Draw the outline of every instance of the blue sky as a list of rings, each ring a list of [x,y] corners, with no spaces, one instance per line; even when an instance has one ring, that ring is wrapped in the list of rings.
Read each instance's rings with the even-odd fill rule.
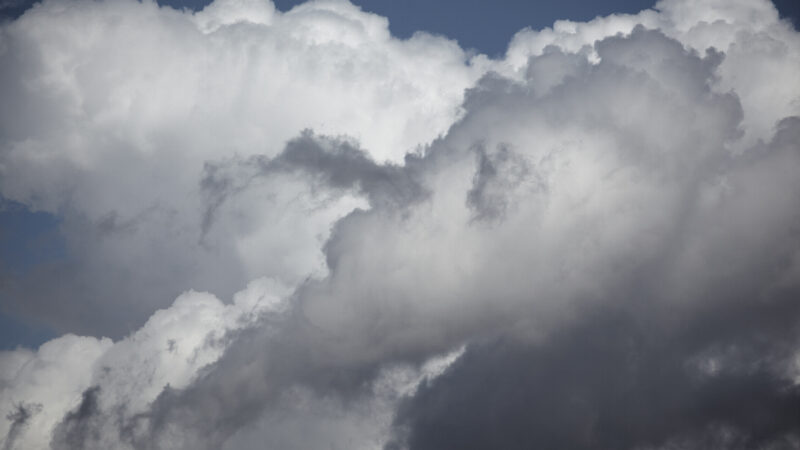
[[[42,212],[31,212],[24,205],[0,198],[0,283],[7,281],[9,275],[19,276],[30,270],[39,263],[58,259],[64,257],[66,253],[63,240],[58,233],[59,220],[53,215]],[[5,314],[0,309],[0,349],[12,348],[19,344],[34,345],[53,337],[53,333],[40,325],[32,324]]]
[[[564,19],[583,21],[602,15],[614,13],[634,13],[654,5],[655,0],[542,0],[534,1],[512,0],[441,0],[437,1],[421,0],[353,0],[364,9],[389,18],[392,32],[401,37],[407,37],[419,29],[445,35],[458,40],[462,47],[475,49],[491,55],[501,54],[515,32],[527,26],[538,29],[552,25],[555,20]],[[800,3],[796,0],[773,0],[782,15],[792,21],[796,27],[800,24]],[[168,5],[178,8],[202,9],[211,0],[159,0],[160,4]],[[35,2],[28,0],[22,0],[10,3],[4,9],[0,3],[0,15],[16,16]],[[301,0],[275,0],[276,7],[285,11],[302,2]]]
[[[615,13],[635,13],[654,5],[655,0],[601,0],[597,1],[575,0],[541,0],[535,1],[513,0],[443,0],[439,1],[421,0],[356,0],[352,2],[365,9],[389,18],[391,32],[401,37],[407,37],[419,30],[433,32],[457,39],[462,47],[472,48],[491,55],[503,54],[511,36],[517,31],[527,26],[538,29],[550,26],[555,20],[566,19],[584,22],[595,17]],[[800,3],[795,0],[778,0],[774,2],[784,16],[792,19],[796,25],[800,16]],[[162,0],[161,3],[177,7],[200,8],[209,2],[205,0]],[[287,10],[303,1],[297,0],[275,0],[275,5],[282,10]]]

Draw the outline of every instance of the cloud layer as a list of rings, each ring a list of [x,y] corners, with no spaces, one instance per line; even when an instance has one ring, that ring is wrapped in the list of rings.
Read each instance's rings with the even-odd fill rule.
[[[6,448],[411,448],[792,448],[798,445],[797,299],[800,295],[800,95],[800,35],[766,1],[664,0],[648,11],[518,32],[500,61],[465,53],[452,41],[422,33],[403,41],[389,35],[386,21],[341,1],[315,1],[281,14],[268,2],[219,0],[198,13],[159,8],[151,2],[43,2],[1,29],[0,89],[9,101],[0,106],[0,191],[4,197],[59,216],[69,258],[24,273],[3,286],[4,307],[70,332],[110,338],[66,335],[39,347],[0,353],[0,404],[8,419],[0,428]]]

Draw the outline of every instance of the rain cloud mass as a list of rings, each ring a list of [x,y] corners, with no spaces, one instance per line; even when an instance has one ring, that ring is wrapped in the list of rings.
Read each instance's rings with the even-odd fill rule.
[[[521,29],[498,58],[463,49],[453,39],[421,32],[403,40],[390,34],[388,20],[343,0],[313,0],[282,12],[268,0],[216,0],[200,11],[178,10],[147,0],[45,0],[0,25],[0,192],[5,204],[52,216],[61,251],[23,265],[0,264],[0,305],[4,314],[49,327],[59,336],[40,345],[0,351],[0,444],[3,449],[333,449],[435,450],[451,449],[798,449],[800,439],[800,33],[766,0],[662,0],[638,14],[612,14],[586,22],[558,21],[547,29]]]

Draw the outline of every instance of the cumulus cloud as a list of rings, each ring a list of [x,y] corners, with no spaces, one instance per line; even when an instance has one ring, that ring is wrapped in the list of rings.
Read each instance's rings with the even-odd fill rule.
[[[69,8],[46,2],[3,28],[1,59],[20,63],[0,69],[0,78],[20,110],[1,112],[0,191],[5,197],[60,215],[71,261],[46,265],[7,286],[14,307],[71,330],[109,331],[114,339],[66,335],[34,349],[2,352],[0,404],[8,413],[5,447],[52,448],[452,448],[790,448],[797,445],[798,303],[800,284],[800,87],[791,77],[800,71],[800,35],[766,1],[666,0],[637,15],[618,15],[517,33],[502,60],[467,55],[453,42],[421,33],[404,42],[390,37],[385,20],[340,1],[316,1],[280,14],[270,3],[219,1],[198,13],[159,8],[151,3],[75,1]],[[188,287],[218,295],[188,291],[139,326],[136,320]],[[257,279],[227,303],[220,300],[252,278]],[[119,42],[132,36],[142,37],[120,54]]]
[[[486,71],[487,58],[465,54],[454,42],[424,34],[400,41],[389,34],[387,21],[340,0],[306,3],[283,15],[268,0],[219,1],[196,13],[157,6],[154,2],[42,2],[2,28],[0,87],[4,101],[0,111],[0,168],[3,197],[60,216],[70,260],[41,267],[4,290],[14,310],[48,320],[55,329],[121,337],[120,330],[134,330],[155,310],[189,287],[229,296],[252,278],[268,275],[292,284],[324,269],[320,249],[333,222],[354,208],[354,198],[337,201],[305,195],[303,186],[274,193],[253,189],[246,205],[209,229],[203,229],[204,199],[201,184],[205,167],[233,157],[273,156],[304,129],[356,139],[378,161],[402,162],[404,155],[440,136],[460,114],[464,90]],[[273,254],[293,261],[289,264],[275,264]]]
[[[396,420],[396,443],[416,449],[465,448],[528,448],[533,444],[548,448],[671,448],[694,449],[795,448],[800,438],[797,410],[800,405],[800,391],[781,365],[795,356],[797,301],[785,299],[766,305],[727,305],[725,312],[713,307],[689,317],[681,317],[682,327],[651,327],[656,318],[646,307],[635,310],[597,310],[576,325],[558,331],[542,346],[500,337],[477,342],[443,376],[423,385],[419,393],[402,405]]]
[[[43,344],[37,351],[19,350],[0,353],[2,372],[0,402],[4,408],[15,405],[8,422],[1,425],[8,446],[22,431],[26,432],[25,448],[46,448],[50,443],[50,431],[53,431],[53,446],[57,448],[88,448],[91,439],[99,437],[99,414],[123,417],[139,415],[147,411],[152,401],[166,388],[178,389],[187,387],[198,375],[202,368],[218,359],[232,340],[234,334],[258,321],[266,325],[271,317],[282,315],[286,309],[287,288],[270,279],[258,279],[235,295],[232,303],[226,305],[209,293],[185,292],[168,308],[155,312],[140,329],[120,341],[66,335]],[[105,448],[114,447],[114,442],[103,441]]]

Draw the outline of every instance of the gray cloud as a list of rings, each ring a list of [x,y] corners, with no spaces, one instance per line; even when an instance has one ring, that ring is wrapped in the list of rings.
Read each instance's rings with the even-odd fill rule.
[[[415,166],[419,165],[419,157],[407,154],[404,166],[376,163],[367,153],[348,141],[316,136],[309,130],[301,136],[288,142],[284,150],[274,157],[254,156],[243,161],[237,160],[218,163],[206,163],[200,185],[208,204],[203,219],[203,229],[206,233],[213,222],[214,215],[228,197],[242,191],[261,178],[265,178],[297,174],[305,177],[313,190],[355,192],[365,195],[374,208],[401,208],[423,197],[425,193],[415,177]]]
[[[301,366],[317,373],[362,367],[395,359],[411,360],[485,334],[507,333],[523,342],[468,354],[450,372],[419,393],[399,418],[398,426],[409,427],[411,448],[449,448],[473,441],[478,446],[508,446],[503,437],[507,431],[524,446],[539,442],[583,448],[630,447],[660,443],[682,436],[699,436],[716,426],[732,427],[746,446],[794,438],[797,401],[788,367],[794,357],[796,278],[794,274],[798,216],[782,193],[797,193],[800,183],[791,168],[798,164],[796,117],[781,122],[772,143],[739,158],[725,151],[725,141],[736,138],[741,111],[734,96],[711,94],[707,83],[720,58],[712,52],[705,58],[686,52],[661,34],[638,30],[629,38],[613,38],[599,47],[603,62],[579,79],[534,102],[514,91],[513,83],[493,82],[476,94],[484,97],[444,141],[434,146],[422,161],[425,184],[433,196],[402,217],[384,204],[341,220],[326,247],[331,275],[323,281],[309,283],[298,292],[298,300],[313,327],[290,326],[287,333],[322,337],[283,345],[293,349],[315,349],[318,367],[303,358]],[[564,228],[549,239],[568,238],[556,244],[510,237],[517,256],[478,255],[474,283],[461,276],[454,286],[395,281],[383,264],[388,261],[402,268],[418,267],[409,280],[444,280],[448,269],[415,254],[405,254],[404,239],[423,237],[413,225],[436,220],[458,191],[471,200],[462,211],[450,209],[449,220],[461,224],[447,233],[468,231],[478,192],[495,174],[466,147],[452,146],[479,116],[486,121],[499,103],[512,111],[532,108],[528,114],[593,124],[603,132],[616,130],[610,167],[583,166],[586,147],[562,148],[535,163],[547,185],[545,201],[529,193],[525,207],[509,215],[487,235],[474,237],[488,240],[489,249],[499,245],[520,216],[538,218],[554,207]],[[681,117],[654,126],[650,117],[630,116],[611,101],[579,111],[563,105],[587,105],[578,98],[611,98],[635,91],[656,116],[666,111],[701,112],[718,127],[710,134]],[[671,56],[658,64],[680,59],[703,76],[666,75],[649,60],[630,59],[652,47]],[[712,376],[686,366],[715,358],[717,350],[728,357],[722,373]],[[562,191],[582,177],[599,180],[584,191]],[[453,254],[443,235],[428,242],[436,253]],[[623,319],[605,320],[593,305],[608,305]],[[302,377],[302,369],[286,379],[313,385],[321,381]],[[546,134],[543,145],[526,149],[535,154],[554,144]],[[223,359],[218,368],[220,375],[239,364]],[[473,433],[440,432],[446,423]],[[612,78],[626,80],[617,91],[608,92]],[[551,163],[574,150],[577,159]],[[264,363],[279,361],[283,367],[288,361],[270,354]],[[685,134],[662,142],[673,128]],[[499,185],[499,194],[508,194],[515,186]],[[185,399],[208,398],[194,390]],[[499,376],[496,382],[486,382],[485,372]],[[618,242],[615,227],[627,230]],[[321,384],[326,392],[343,386]],[[499,411],[491,408],[491,398],[500,402]],[[469,387],[459,390],[461,373]],[[515,395],[525,395],[526,403],[516,403]],[[242,349],[241,361],[255,352]],[[514,118],[503,125],[514,131]],[[593,279],[585,291],[578,284]]]
[[[353,212],[338,222],[325,248],[330,275],[306,282],[294,295],[292,315],[274,329],[245,332],[209,370],[185,390],[166,389],[152,405],[147,440],[157,443],[178,442],[182,448],[215,448],[278,401],[281,393],[295,385],[305,386],[322,395],[355,396],[390,362],[420,363],[425,357],[486,336],[503,335],[499,343],[476,344],[452,369],[412,398],[397,419],[411,449],[466,445],[511,447],[508,437],[526,447],[536,442],[578,448],[632,447],[699,438],[730,426],[745,447],[794,439],[796,402],[791,364],[794,357],[797,231],[798,212],[788,206],[799,189],[796,117],[781,121],[771,142],[740,156],[729,154],[724,143],[737,137],[741,110],[734,95],[713,93],[708,83],[720,59],[714,52],[702,57],[681,48],[663,34],[638,29],[628,38],[612,38],[598,45],[602,62],[548,94],[525,96],[514,82],[493,77],[471,94],[467,117],[421,158],[404,167],[375,164],[345,143],[306,136],[294,141],[274,159],[255,159],[244,165],[258,177],[298,171],[318,183],[338,189],[361,188],[372,201],[372,209]],[[503,151],[487,162],[467,144],[482,122],[497,123],[492,113],[506,119],[490,130],[520,149],[519,125],[548,126],[520,157],[539,177],[524,176],[519,164],[509,167],[514,183],[505,183]],[[505,195],[520,195],[518,205],[490,228],[472,226],[479,193],[495,183],[484,207],[504,206]],[[587,98],[609,99],[629,94],[650,116],[635,115],[615,102],[586,103]],[[694,69],[672,75],[659,64],[683,64]],[[397,180],[416,180],[423,189],[397,190]],[[638,58],[650,49],[667,55],[664,59]],[[414,204],[404,192],[430,192]],[[541,230],[520,236],[517,226]],[[448,425],[468,431],[440,433]],[[662,138],[680,130],[682,134],[669,141]],[[575,141],[575,126],[585,134]],[[450,271],[465,263],[457,277]],[[667,122],[654,125],[653,115]]]
[[[30,417],[41,411],[43,405],[39,404],[31,404],[19,403],[14,406],[14,409],[7,414],[6,418],[11,424],[8,432],[3,442],[3,450],[11,450],[17,447],[14,444],[27,427]]]
[[[530,175],[525,159],[518,156],[506,146],[500,146],[494,154],[489,154],[483,147],[478,147],[477,153],[478,157],[478,165],[476,173],[473,179],[473,187],[467,194],[467,204],[474,209],[475,219],[480,221],[485,220],[501,220],[505,215],[508,208],[513,207],[509,197],[515,187],[522,183],[524,179]]]
[[[100,419],[99,415],[102,414],[98,404],[98,397],[100,390],[100,386],[95,386],[83,391],[80,403],[76,409],[66,414],[62,422],[54,429],[51,448],[58,449],[95,448],[91,443],[99,438],[99,431],[97,428],[97,423]]]
[[[658,310],[649,310],[649,305],[633,306],[638,302],[646,302],[651,293],[638,291],[637,298],[624,299],[622,310],[605,308],[586,314],[580,322],[564,328],[543,343],[529,343],[510,337],[498,337],[475,343],[444,375],[420,387],[418,393],[401,407],[396,423],[397,441],[388,448],[430,449],[447,448],[545,448],[604,449],[669,448],[668,441],[680,442],[677,448],[737,449],[754,448],[792,448],[800,437],[800,394],[793,379],[785,375],[785,367],[793,365],[798,328],[797,290],[755,305],[747,297],[721,308],[711,308],[674,318],[666,328]]]
[[[288,448],[312,448],[328,436],[342,448],[526,447],[663,449],[684,446],[747,448],[792,446],[797,440],[797,299],[800,288],[800,115],[797,84],[777,83],[764,93],[765,80],[787,77],[800,63],[796,32],[780,22],[768,3],[670,0],[637,16],[613,16],[582,24],[559,22],[551,29],[518,33],[503,60],[487,62],[464,96],[463,110],[416,152],[399,159],[395,139],[355,139],[317,128],[259,146],[248,140],[247,151],[204,152],[175,192],[189,193],[189,206],[149,210],[149,195],[136,208],[79,210],[68,222],[105,230],[105,245],[123,255],[138,242],[151,244],[138,257],[165,254],[153,273],[175,266],[169,282],[215,278],[218,265],[231,278],[260,277],[228,305],[210,294],[188,292],[150,318],[142,328],[119,342],[64,336],[38,350],[0,354],[2,383],[46,408],[34,418],[53,433],[52,447],[216,449],[261,441]],[[321,3],[297,9],[292,17],[322,17],[313,31],[348,41],[344,19],[363,21],[353,40],[384,29],[348,5]],[[467,346],[466,352],[440,375],[423,376],[426,360]],[[61,366],[73,373],[48,391],[30,380],[50,377]],[[419,35],[414,48],[451,54],[452,47]],[[348,106],[337,114],[378,114],[384,105]],[[313,424],[313,432],[278,433],[279,424]],[[216,18],[222,22],[239,8],[222,2]],[[767,49],[772,66],[747,64]],[[153,240],[125,239],[143,230],[154,233]],[[155,235],[170,229],[179,243]],[[96,237],[79,226],[72,236]],[[364,416],[371,430],[352,426]],[[1,402],[19,401],[2,389]],[[398,367],[414,375],[392,378]],[[308,412],[322,404],[323,419]],[[40,443],[40,436],[26,431],[25,438]],[[362,410],[374,406],[380,421]],[[394,423],[389,419],[404,395]]]

